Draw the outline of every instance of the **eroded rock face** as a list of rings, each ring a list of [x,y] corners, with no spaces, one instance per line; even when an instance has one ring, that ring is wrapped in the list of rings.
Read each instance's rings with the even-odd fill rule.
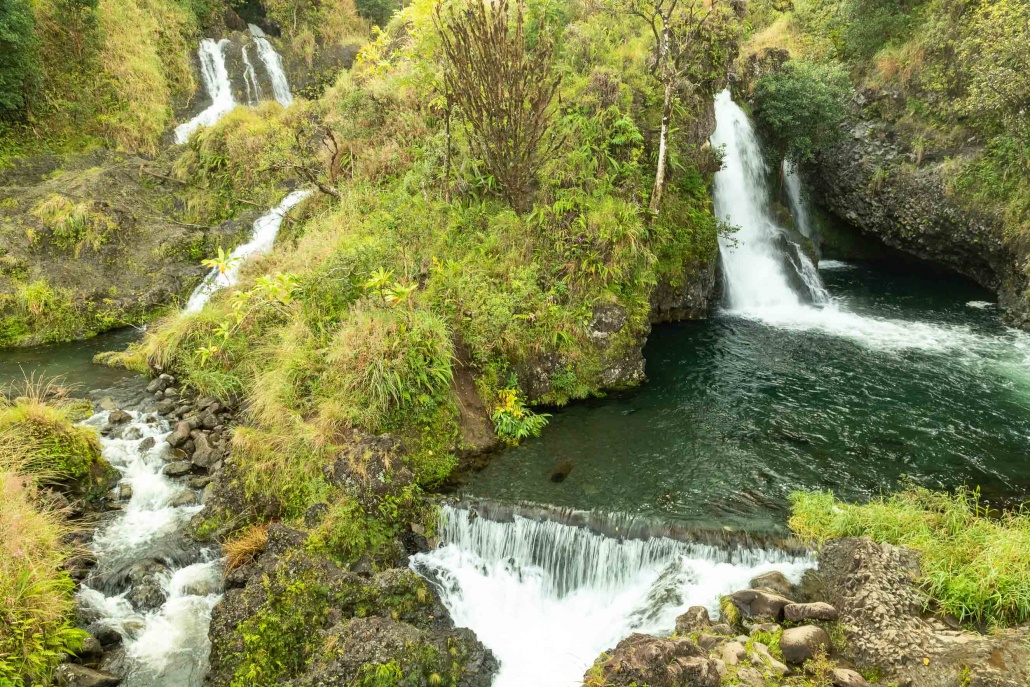
[[[945,687],[958,684],[958,676],[968,669],[970,684],[1012,687],[1030,684],[1030,650],[1027,646],[1028,629],[1004,631],[988,635],[951,629],[942,621],[923,612],[928,603],[925,594],[914,581],[919,573],[919,557],[910,550],[873,542],[866,537],[829,541],[821,551],[819,569],[815,576],[827,599],[839,612],[847,644],[846,656],[862,669],[876,669],[902,684],[908,681],[916,687]]]
[[[627,687],[645,685],[652,687],[718,687],[720,678],[716,661],[707,656],[705,651],[689,639],[663,639],[641,634],[632,634],[617,645],[608,658],[590,670],[584,678],[586,684],[602,684],[606,687]]]

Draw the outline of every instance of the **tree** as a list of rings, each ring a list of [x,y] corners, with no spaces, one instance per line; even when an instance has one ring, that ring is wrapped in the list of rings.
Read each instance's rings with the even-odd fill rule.
[[[614,0],[613,10],[639,17],[647,23],[654,37],[652,74],[662,85],[663,101],[655,179],[648,208],[652,215],[658,215],[666,180],[673,115],[678,100],[689,98],[711,99],[724,82],[725,68],[735,56],[744,4],[735,0]]]
[[[534,178],[542,156],[546,153],[544,141],[553,117],[553,102],[560,80],[553,72],[553,44],[543,34],[531,49],[527,46],[522,0],[517,0],[511,21],[508,0],[492,2],[474,0],[463,9],[437,7],[434,22],[441,37],[447,63],[444,80],[448,100],[456,105],[466,125],[470,147],[499,185],[504,199],[518,211],[528,210]]]
[[[840,125],[846,114],[846,105],[853,91],[847,71],[841,64],[835,62],[819,63],[791,60],[780,69],[762,76],[756,84],[754,92],[755,116],[777,145],[782,156],[795,162],[812,158],[816,152],[833,144],[841,135]]]
[[[37,76],[37,57],[38,43],[35,33],[35,23],[30,0],[0,0],[0,116],[9,115],[23,109],[27,103],[26,99],[28,88]]]

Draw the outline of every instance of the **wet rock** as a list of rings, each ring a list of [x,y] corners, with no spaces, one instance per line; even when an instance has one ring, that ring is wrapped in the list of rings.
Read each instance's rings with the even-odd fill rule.
[[[200,498],[200,502],[203,504],[207,504],[214,496],[215,490],[215,485],[213,482],[207,484],[202,491]]]
[[[74,654],[76,660],[81,663],[88,665],[95,666],[103,655],[104,649],[100,641],[94,636],[88,634],[83,640],[80,648]]]
[[[173,497],[169,504],[173,508],[179,507],[192,506],[197,504],[198,498],[197,494],[192,491],[184,491]]]
[[[757,576],[750,581],[750,587],[753,589],[770,591],[782,597],[791,598],[793,594],[793,586],[782,572],[774,571]]]
[[[826,631],[819,627],[810,625],[785,629],[780,640],[780,648],[787,663],[795,665],[800,665],[813,658],[822,651],[827,652],[831,649],[830,639]]]
[[[610,687],[627,687],[644,684],[654,687],[717,687],[721,681],[715,661],[707,657],[702,649],[690,639],[662,639],[640,634],[632,634],[618,644],[609,657],[599,666],[603,682]]]
[[[199,467],[207,469],[213,465],[221,456],[212,446],[209,441],[208,436],[202,433],[194,432],[194,438],[195,448],[192,457],[193,464]]]
[[[857,672],[853,670],[842,668],[835,668],[832,674],[832,684],[836,687],[869,687],[868,681]]]
[[[180,477],[190,473],[193,468],[193,466],[191,462],[187,460],[181,460],[179,461],[171,462],[164,467],[163,474],[169,477]]]
[[[815,603],[793,604],[789,604],[784,607],[784,619],[789,622],[824,621],[836,621],[838,618],[838,612],[833,606],[824,602],[813,602]]]
[[[188,422],[184,421],[180,421],[176,425],[175,429],[164,440],[174,448],[180,448],[184,446],[189,439],[191,430]]]
[[[115,409],[109,413],[108,420],[111,424],[122,424],[130,422],[133,417],[127,412],[120,409]]]
[[[188,482],[188,486],[192,489],[203,489],[213,481],[214,477],[210,476],[202,476],[191,478]]]
[[[106,651],[100,663],[99,670],[116,675],[127,675],[126,656],[126,651],[124,645],[112,646],[108,651]]]
[[[166,416],[171,415],[175,409],[175,403],[170,400],[162,400],[155,405],[155,410],[159,415]]]
[[[218,593],[218,586],[215,581],[208,579],[198,580],[184,586],[182,590],[183,594],[193,596],[206,596]]]
[[[123,641],[122,635],[112,627],[102,622],[95,622],[86,627],[86,631],[88,632],[99,641],[100,645],[105,649],[121,644]]]
[[[113,411],[117,409],[118,405],[110,396],[106,396],[98,401],[99,407],[103,410],[109,411]]]
[[[133,488],[131,484],[127,482],[123,482],[119,484],[118,491],[118,498],[123,501],[131,500],[133,493]]]
[[[143,612],[155,610],[161,607],[166,598],[164,592],[159,584],[152,582],[153,583],[140,584],[133,587],[128,593],[126,597],[136,610]]]
[[[75,664],[66,663],[58,666],[55,675],[57,684],[63,687],[115,687],[121,683],[121,678],[114,674],[89,668]]]
[[[676,618],[675,630],[678,634],[687,635],[707,629],[711,624],[710,618],[707,609],[702,606],[694,606],[689,608],[685,613]]]
[[[121,434],[121,438],[128,441],[135,441],[142,438],[142,430],[137,426],[134,425],[126,428]]]
[[[748,589],[735,592],[729,596],[732,602],[745,618],[769,618],[777,620],[782,619],[783,608],[793,602],[789,599],[776,594],[753,589]]]
[[[148,452],[155,447],[156,443],[156,439],[153,437],[148,437],[142,440],[138,447],[139,453],[144,454]]]

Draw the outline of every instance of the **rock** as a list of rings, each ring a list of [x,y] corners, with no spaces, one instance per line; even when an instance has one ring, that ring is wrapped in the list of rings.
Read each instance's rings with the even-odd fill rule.
[[[113,411],[117,409],[118,405],[109,395],[99,400],[98,405],[103,410],[109,411]]]
[[[172,508],[196,505],[198,498],[195,492],[187,490],[182,492],[174,497],[169,504]]]
[[[206,596],[218,593],[218,586],[213,580],[207,579],[202,579],[183,586],[182,591],[183,595],[196,596]]]
[[[164,392],[163,396],[167,399],[172,400],[179,398],[179,391],[174,388],[167,388]]]
[[[67,663],[58,666],[55,675],[57,684],[66,687],[114,687],[121,683],[121,678],[114,674],[92,669],[79,665]]]
[[[816,626],[809,625],[785,629],[780,640],[780,648],[786,662],[793,665],[800,665],[816,656],[821,651],[829,652],[831,646],[830,639],[825,630]]]
[[[211,446],[207,435],[198,432],[194,432],[194,436],[195,448],[192,457],[193,464],[199,467],[207,469],[222,456]]]
[[[204,488],[213,481],[214,477],[210,476],[201,476],[192,478],[188,482],[188,486],[192,489],[202,489]]]
[[[696,642],[699,646],[706,651],[711,651],[718,646],[726,641],[726,637],[724,637],[703,632],[698,635]]]
[[[171,415],[175,409],[175,403],[170,400],[162,400],[156,404],[156,411],[159,415],[166,416]]]
[[[635,633],[620,642],[600,667],[603,683],[608,687],[627,687],[646,684],[650,687],[717,687],[721,680],[715,660],[708,658],[700,647],[689,639],[663,639]]]
[[[782,620],[783,608],[793,602],[789,599],[775,594],[752,589],[736,591],[729,596],[732,602],[744,617],[751,618],[770,618],[776,620]]]
[[[148,452],[155,447],[156,441],[154,437],[147,437],[141,441],[138,447],[139,453],[144,454]]]
[[[138,440],[142,438],[142,430],[137,426],[130,426],[123,431],[121,438],[128,441],[134,441]]]
[[[759,633],[774,634],[781,629],[780,625],[773,623],[759,623],[752,626],[750,630],[750,635],[754,636]]]
[[[206,485],[202,491],[200,501],[202,504],[206,504],[213,498],[215,491],[215,484],[212,482]]]
[[[725,623],[718,623],[711,626],[710,631],[717,634],[721,635],[732,636],[734,632],[733,628],[729,625]]]
[[[155,378],[150,382],[146,388],[146,392],[153,394],[160,392],[163,392],[166,385],[164,381],[159,378]]]
[[[679,634],[684,635],[688,635],[708,628],[711,624],[709,614],[706,607],[700,606],[692,606],[683,614],[676,618],[675,631]]]
[[[166,597],[160,585],[156,583],[139,584],[133,587],[126,596],[135,609],[142,612],[155,610],[161,607],[164,602]]]
[[[118,493],[118,498],[123,501],[127,501],[131,499],[133,494],[133,489],[131,484],[127,482],[123,482],[119,484]]]
[[[734,640],[723,645],[721,651],[721,655],[722,659],[727,665],[734,666],[746,658],[746,650],[744,645]]]
[[[202,417],[201,424],[204,428],[208,430],[212,430],[218,426],[219,422],[218,418],[212,413],[208,413]]]
[[[179,477],[188,474],[194,468],[191,462],[187,460],[180,460],[167,464],[163,470],[163,474],[169,477]]]
[[[75,658],[81,663],[89,665],[95,665],[103,655],[104,649],[101,642],[94,636],[88,634],[83,640],[80,649],[74,653]]]
[[[122,635],[112,627],[101,622],[96,622],[89,625],[85,630],[98,640],[102,647],[107,648],[121,644],[123,641]]]
[[[132,417],[128,412],[120,409],[116,409],[109,412],[108,421],[112,424],[123,424],[131,421]]]
[[[779,677],[785,675],[789,670],[787,666],[772,656],[765,644],[758,642],[753,642],[753,652],[749,657],[754,665],[764,665],[766,673],[770,672]]]
[[[782,597],[791,598],[793,594],[793,586],[782,572],[774,571],[757,576],[750,581],[750,587],[753,589],[770,591]]]
[[[179,448],[185,445],[189,439],[191,430],[188,422],[184,421],[180,421],[176,425],[175,429],[164,440],[174,448]]]
[[[837,668],[833,670],[832,677],[834,687],[868,687],[869,683],[857,672],[853,670],[842,668]]]
[[[799,623],[809,621],[836,621],[838,618],[838,612],[833,606],[824,602],[813,602],[815,603],[789,604],[784,607],[784,621]]]
[[[744,684],[754,687],[764,687],[766,682],[761,673],[753,667],[747,666],[737,671],[736,677]]]

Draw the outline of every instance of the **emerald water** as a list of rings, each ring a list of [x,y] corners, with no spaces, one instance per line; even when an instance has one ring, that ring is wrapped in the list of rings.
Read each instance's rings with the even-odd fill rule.
[[[53,380],[70,388],[73,394],[82,395],[91,390],[112,387],[116,382],[136,374],[126,370],[93,364],[92,359],[97,353],[124,349],[141,335],[140,330],[130,327],[111,331],[87,340],[7,350],[0,353],[0,388],[6,389],[12,385],[19,385],[29,378]]]

